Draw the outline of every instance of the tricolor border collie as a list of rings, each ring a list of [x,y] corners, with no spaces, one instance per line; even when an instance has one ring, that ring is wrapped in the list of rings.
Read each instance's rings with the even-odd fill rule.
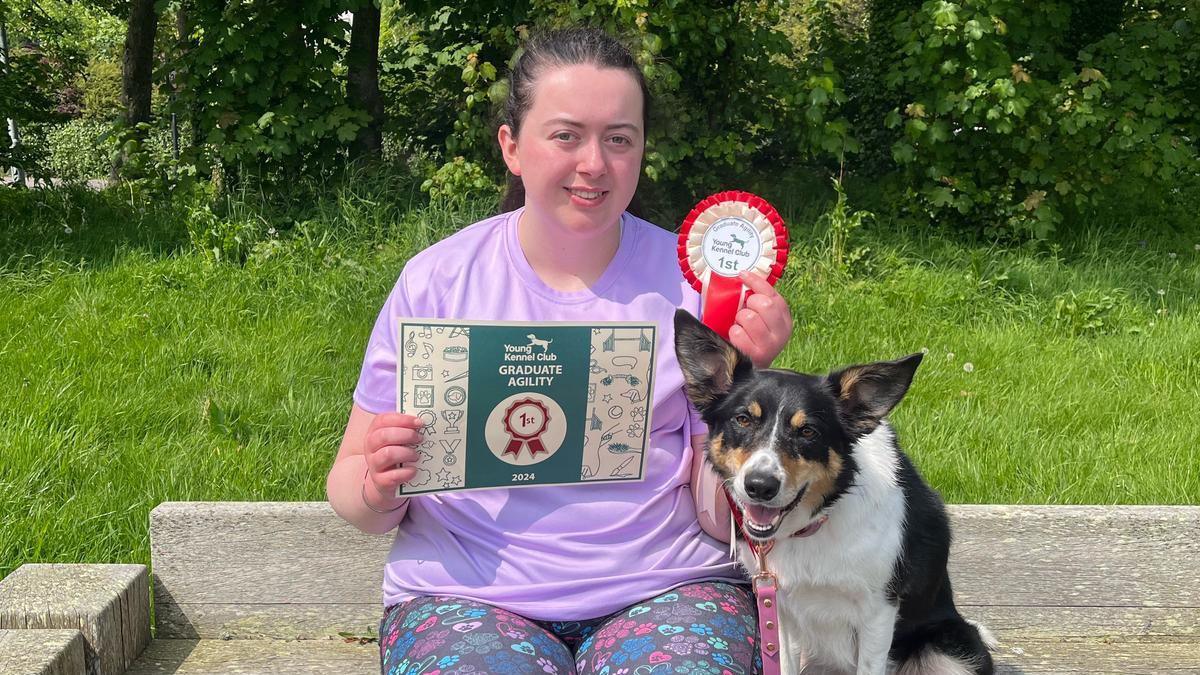
[[[822,376],[777,369],[755,370],[749,359],[685,311],[675,315],[676,352],[685,377],[685,389],[710,429],[705,454],[728,488],[742,516],[744,532],[737,532],[739,560],[753,575],[760,571],[746,537],[761,543],[775,540],[767,564],[777,577],[780,596],[781,659],[784,673],[853,673],[857,675],[990,675],[994,670],[988,647],[995,643],[985,629],[963,618],[954,605],[947,565],[951,534],[945,507],[897,445],[895,434],[885,418],[906,393],[923,355],[915,354],[895,361],[853,366]]]

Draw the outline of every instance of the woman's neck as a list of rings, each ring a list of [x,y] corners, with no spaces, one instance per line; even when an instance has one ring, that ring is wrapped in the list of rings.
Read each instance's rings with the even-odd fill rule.
[[[595,284],[606,270],[619,249],[622,233],[621,222],[596,236],[572,236],[561,231],[551,232],[551,228],[541,224],[525,210],[520,217],[517,227],[518,242],[531,268],[546,285],[557,291],[568,292],[583,290]]]

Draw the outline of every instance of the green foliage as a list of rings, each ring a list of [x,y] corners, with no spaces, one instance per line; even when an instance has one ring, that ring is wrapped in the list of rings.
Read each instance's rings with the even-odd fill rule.
[[[846,275],[864,261],[870,248],[860,246],[852,248],[850,242],[852,235],[867,222],[874,219],[875,215],[869,211],[853,210],[849,207],[847,195],[841,180],[836,178],[832,181],[837,197],[831,210],[819,217],[818,226],[826,228],[826,263],[835,274]]]
[[[274,234],[266,223],[260,220],[251,218],[223,217],[216,214],[206,205],[197,205],[190,208],[186,221],[188,236],[194,248],[204,259],[213,264],[227,262],[238,264],[244,263],[255,245],[267,238],[268,234]]]
[[[28,125],[46,124],[62,119],[55,109],[56,100],[54,92],[55,76],[50,64],[38,54],[27,49],[19,47],[10,50],[8,64],[0,64],[0,109],[3,113],[3,117],[15,120],[20,131]],[[38,173],[45,155],[44,150],[36,143],[27,143],[14,147],[5,124],[0,133],[0,166],[12,166],[19,167],[30,173]]]
[[[337,162],[366,120],[366,114],[352,109],[347,103],[339,65],[348,39],[348,24],[338,17],[348,7],[341,0],[308,0],[298,3],[250,2],[228,4],[218,0],[201,0],[190,7],[194,29],[187,49],[181,49],[167,67],[175,71],[180,92],[175,107],[182,114],[191,115],[202,133],[201,141],[227,166],[239,164],[281,181],[299,172],[317,172]]]
[[[111,164],[111,157],[117,145],[110,123],[91,118],[82,118],[49,128],[47,135],[49,154],[45,162],[51,175],[68,182],[82,182],[90,179],[107,177]]]
[[[429,194],[431,205],[457,212],[462,210],[468,200],[495,199],[500,195],[500,187],[480,166],[459,156],[437,168],[431,177],[422,183],[421,190]]]
[[[109,120],[121,115],[124,108],[121,101],[122,87],[122,71],[120,62],[108,60],[93,60],[88,66],[78,85],[82,92],[83,115],[88,118]]]
[[[1056,324],[1062,326],[1073,336],[1100,334],[1110,332],[1114,329],[1114,316],[1122,297],[1119,290],[1112,295],[1095,291],[1079,292],[1072,290],[1057,295],[1054,299],[1054,316]]]
[[[885,84],[900,103],[887,114],[886,125],[901,134],[890,148],[895,162],[903,168],[908,196],[928,218],[959,223],[992,234],[1045,237],[1068,215],[1098,206],[1109,185],[1125,179],[1168,181],[1197,169],[1195,80],[1200,76],[1200,41],[1194,39],[1194,19],[1185,12],[1183,3],[1156,0],[1131,7],[1117,29],[1075,53],[1076,42],[1094,29],[1070,31],[1090,9],[1082,3],[1042,2],[1032,11],[1025,4],[1008,0],[929,1],[915,12],[896,14],[889,25],[901,51],[886,73]]]

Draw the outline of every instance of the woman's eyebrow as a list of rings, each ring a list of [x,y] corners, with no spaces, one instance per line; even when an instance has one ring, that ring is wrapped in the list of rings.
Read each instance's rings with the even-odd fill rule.
[[[546,121],[545,126],[564,125],[576,128],[582,128],[586,125],[578,121],[569,118],[561,117],[556,117]],[[632,123],[617,123],[608,125],[604,128],[607,130],[622,129],[627,129],[636,133],[640,133],[640,127]]]

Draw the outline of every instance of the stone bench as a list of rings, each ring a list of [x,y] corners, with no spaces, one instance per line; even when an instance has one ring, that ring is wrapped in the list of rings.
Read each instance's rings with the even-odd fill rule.
[[[988,625],[1001,641],[996,656],[999,673],[1123,674],[1200,673],[1200,507],[951,506],[956,537],[950,565],[961,612]],[[373,636],[381,616],[380,591],[382,567],[392,537],[364,535],[339,519],[325,503],[163,503],[151,512],[151,530],[155,636],[125,672],[141,675],[173,673],[378,673],[378,646],[372,642],[347,641],[344,635]],[[105,630],[122,632],[118,639],[81,629],[85,621],[55,625],[45,617],[70,615],[47,606],[64,600],[61,594],[30,587],[27,565],[0,583],[0,664],[16,652],[5,644],[64,644],[63,651],[80,648],[71,628],[85,637],[89,673],[108,672],[97,666],[127,660],[129,647],[139,643],[136,611],[126,611],[122,622],[109,622]],[[42,670],[26,667],[13,672],[73,675],[67,654]],[[132,566],[38,566],[69,576],[72,568],[125,567]],[[147,593],[145,576],[133,576],[133,596]],[[104,658],[121,644],[122,658]]]

